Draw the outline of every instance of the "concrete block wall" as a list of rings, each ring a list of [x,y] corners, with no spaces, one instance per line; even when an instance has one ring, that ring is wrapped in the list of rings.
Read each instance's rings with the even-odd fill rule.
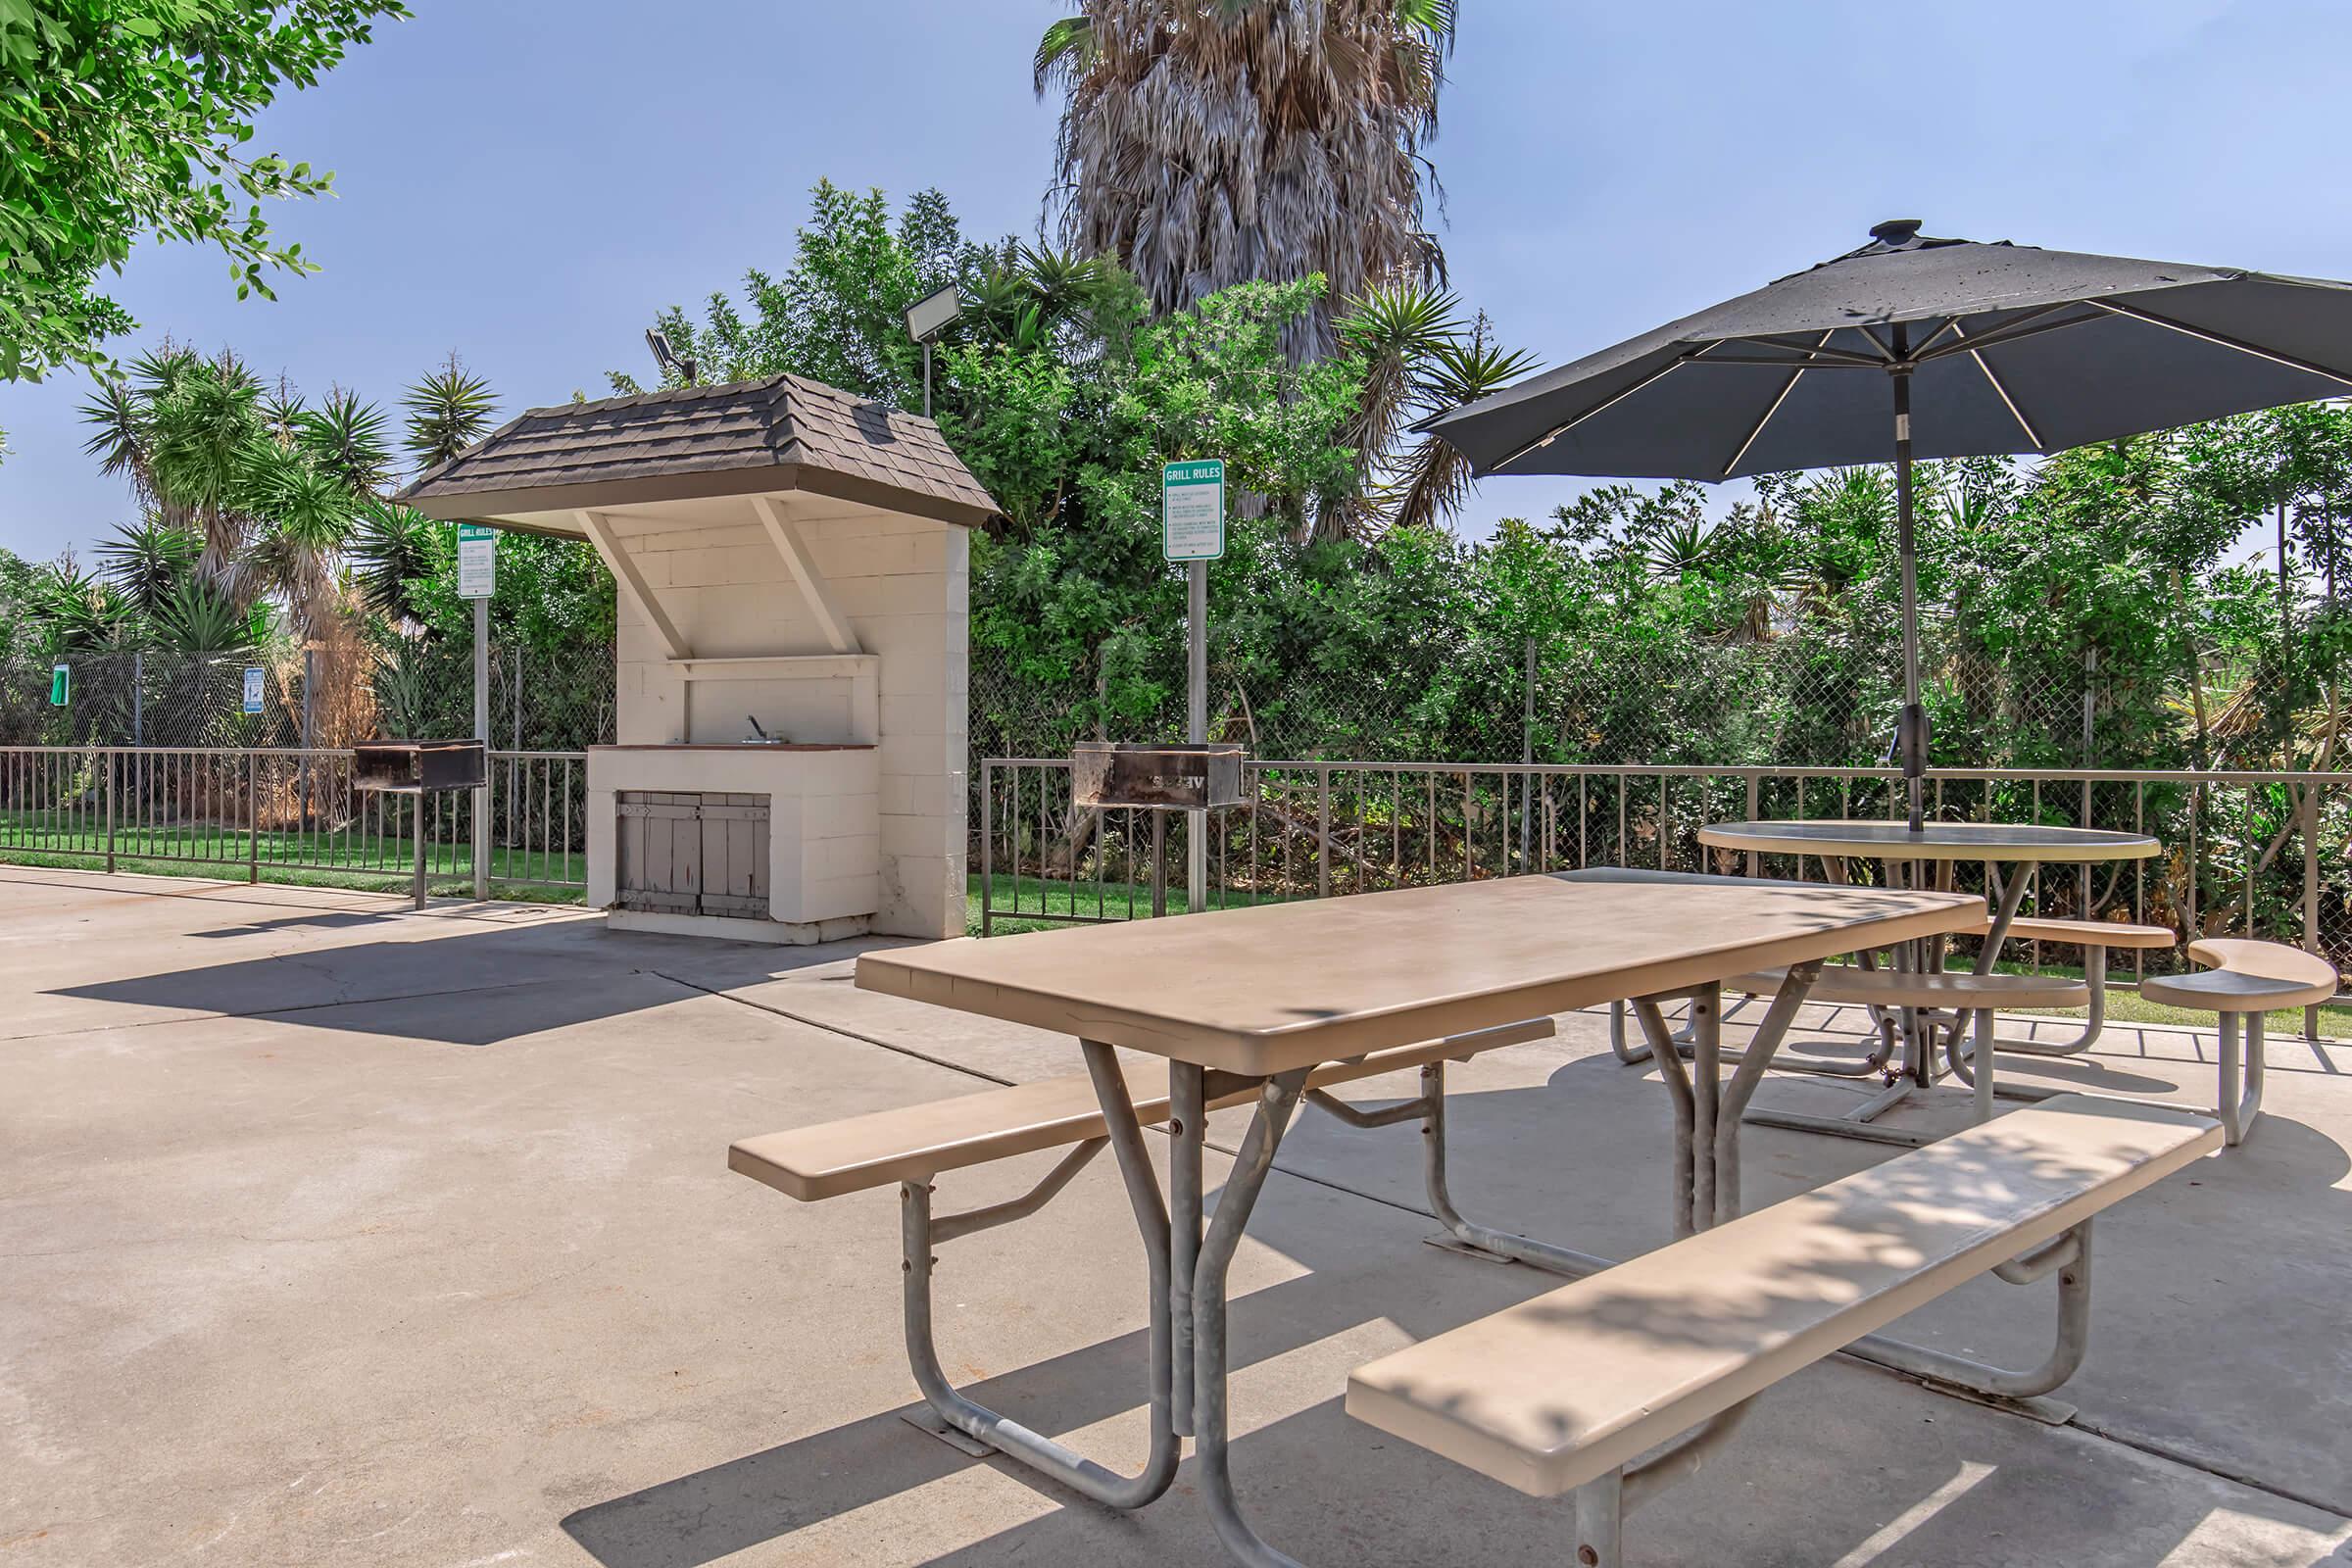
[[[963,934],[965,922],[968,538],[959,526],[795,496],[784,499],[862,651],[878,657],[881,897],[873,930],[931,939]],[[611,524],[696,659],[831,653],[789,569],[746,505],[742,524],[682,526],[613,515]],[[736,741],[749,733],[746,710],[800,742],[849,742],[843,682],[822,680],[693,681],[690,714],[688,684],[624,594],[619,597],[616,739],[625,746]]]

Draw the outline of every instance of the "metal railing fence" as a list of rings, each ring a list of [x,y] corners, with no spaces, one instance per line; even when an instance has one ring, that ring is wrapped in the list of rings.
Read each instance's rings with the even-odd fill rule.
[[[1821,873],[1798,858],[1718,851],[1697,842],[1705,823],[1751,818],[1900,817],[1900,773],[1888,767],[1381,762],[1257,760],[1246,767],[1245,803],[1207,816],[1208,907],[1609,864],[1808,878]],[[2154,836],[2165,848],[2154,859],[2035,868],[2023,908],[2038,916],[2164,924],[2191,936],[2249,935],[2295,944],[2352,970],[2352,773],[1942,767],[1930,772],[1930,806],[1938,818],[2127,829]],[[1133,918],[1150,913],[1151,826],[1148,811],[1072,808],[1067,759],[993,758],[981,761],[973,859],[980,872],[980,927]],[[1188,818],[1174,811],[1164,826],[1170,909],[1182,909]],[[2131,954],[2132,975],[2186,965],[2183,947]],[[1984,867],[1955,865],[1951,886],[1982,892]],[[2024,949],[2038,967],[2039,945]]]
[[[0,747],[0,860],[54,858],[66,863],[98,862],[106,871],[212,867],[249,880],[352,880],[365,884],[406,885],[416,865],[420,834],[427,880],[474,882],[473,791],[411,796],[354,789],[348,748]],[[492,888],[565,890],[585,887],[585,752],[491,752],[488,756],[488,853],[483,881]]]

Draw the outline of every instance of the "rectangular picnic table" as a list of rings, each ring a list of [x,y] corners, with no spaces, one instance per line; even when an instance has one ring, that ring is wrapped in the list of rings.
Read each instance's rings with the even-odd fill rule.
[[[1290,1564],[1244,1520],[1233,1494],[1227,1437],[1226,1277],[1311,1068],[1329,1061],[1616,1001],[1689,995],[1699,1026],[1689,1071],[1674,1052],[1658,1057],[1675,1117],[1673,1229],[1678,1237],[1738,1214],[1740,1115],[1823,958],[1983,927],[1983,901],[1959,894],[1823,885],[1686,885],[1599,882],[1537,875],[867,953],[858,962],[858,987],[1067,1034],[1079,1040],[1137,1215],[1153,1278],[1153,1451],[1173,1450],[1167,1435],[1194,1437],[1202,1490],[1221,1540],[1244,1563]],[[1718,981],[1763,966],[1789,966],[1790,975],[1728,1084],[1720,1076]],[[1165,1057],[1170,1062],[1170,1170],[1164,1209],[1114,1047]],[[1254,1085],[1253,1117],[1212,1217],[1203,1224],[1203,1123],[1212,1081],[1218,1095]],[[1607,1262],[1535,1240],[1449,1222],[1455,1234],[1486,1250],[1566,1274],[1586,1273]],[[1001,1419],[1000,1451],[1058,1478],[1116,1479],[1051,1440]],[[1448,1218],[1443,1179],[1443,1068],[1425,1069],[1433,1199]]]

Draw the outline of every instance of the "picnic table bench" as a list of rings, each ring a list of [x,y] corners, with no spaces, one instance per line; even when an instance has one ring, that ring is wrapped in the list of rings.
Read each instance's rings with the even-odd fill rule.
[[[1807,995],[1812,1003],[1859,1004],[1882,1009],[1908,1009],[1928,1014],[1950,1013],[1974,1022],[1974,1051],[1965,1056],[1957,1050],[1960,1033],[1956,1028],[1945,1046],[1950,1070],[1973,1087],[1978,1121],[1991,1119],[1996,1089],[1993,1063],[1996,1008],[2078,1006],[2085,998],[2084,982],[2065,977],[1968,972],[1867,969],[1849,965],[1823,965]],[[1909,1093],[1909,1084],[1899,1082],[1841,1115],[1852,1137],[1917,1148],[1928,1135],[1874,1125],[1874,1117]],[[1787,983],[1787,971],[1774,968],[1726,980],[1724,990],[1757,996],[1776,996]],[[1760,1108],[1748,1112],[1750,1122],[1809,1131],[1822,1130],[1817,1116]]]
[[[2229,1146],[2240,1144],[2259,1117],[2265,1079],[2265,1014],[2271,1010],[2315,1006],[2333,999],[2341,980],[2335,968],[2317,956],[2280,944],[2243,939],[2210,938],[2189,943],[2190,958],[2209,967],[2188,973],[2146,977],[2138,988],[2145,1001],[2217,1013],[2219,1029],[2219,1113]]]
[[[1888,1162],[1708,1230],[1372,1362],[1350,1374],[1345,1402],[1349,1415],[1536,1496],[1575,1493],[1574,1561],[1586,1568],[1619,1568],[1623,1514],[1690,1473],[1727,1438],[1756,1395],[1843,1348],[1917,1375],[2017,1397],[2054,1390],[2078,1367],[2086,1346],[2093,1216],[2221,1146],[2217,1123],[2182,1110],[2070,1094],[1974,1127]],[[2054,1351],[2038,1368],[2013,1373],[1874,1338],[1886,1323],[1988,1271],[2023,1285],[2058,1272],[2059,1327]]]

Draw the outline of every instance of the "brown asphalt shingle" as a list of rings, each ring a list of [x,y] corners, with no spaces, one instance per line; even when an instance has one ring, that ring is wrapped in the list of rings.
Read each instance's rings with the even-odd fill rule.
[[[785,373],[765,380],[685,388],[528,411],[458,457],[424,473],[401,494],[408,501],[801,465],[994,514],[997,505],[943,440],[934,421],[857,398],[822,383]]]

